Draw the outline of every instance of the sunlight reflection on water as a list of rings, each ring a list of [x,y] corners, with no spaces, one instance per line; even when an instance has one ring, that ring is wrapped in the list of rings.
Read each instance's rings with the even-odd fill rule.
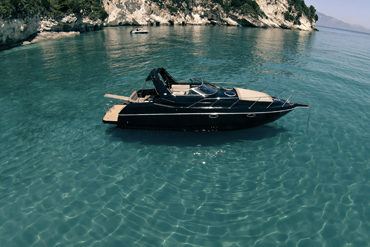
[[[368,133],[369,60],[369,35],[355,34],[356,46],[351,46],[352,33],[325,28],[318,32],[312,33],[287,30],[197,26],[175,27],[149,27],[149,35],[129,35],[130,27],[105,28],[104,30],[58,40],[53,40],[0,52],[1,96],[0,123],[2,127],[0,144],[0,246],[121,246],[216,246],[367,246],[370,238],[365,234],[369,228],[369,190],[367,182],[370,178]],[[202,77],[210,81],[225,82],[225,85],[242,87],[252,83],[310,92],[302,101],[312,105],[309,125],[307,129],[308,111],[299,109],[271,124],[248,130],[224,132],[179,132],[123,130],[102,123],[104,99],[104,82],[108,83],[107,90],[129,92],[142,86],[147,75],[153,67],[164,67],[176,78]]]

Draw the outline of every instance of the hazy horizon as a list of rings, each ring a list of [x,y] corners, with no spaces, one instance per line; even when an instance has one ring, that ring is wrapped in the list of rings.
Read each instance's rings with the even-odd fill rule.
[[[308,6],[312,5],[316,8],[317,12],[320,12],[326,15],[337,19],[350,24],[359,25],[370,29],[370,16],[368,15],[368,11],[370,8],[370,1],[366,0],[355,0],[351,1],[343,0],[328,0],[324,1],[320,0],[305,0],[306,5]]]

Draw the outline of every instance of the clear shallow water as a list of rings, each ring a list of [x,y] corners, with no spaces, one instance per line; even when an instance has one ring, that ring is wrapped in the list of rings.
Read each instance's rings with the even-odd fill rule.
[[[370,35],[325,28],[319,32],[311,33],[283,30],[224,27],[152,27],[148,35],[130,36],[128,27],[111,28],[70,38],[48,41],[0,52],[0,130],[0,246],[301,246],[370,246],[370,168],[369,121]],[[104,82],[108,82],[108,91],[115,92],[139,88],[153,67],[165,67],[175,78],[204,77],[210,81],[233,82],[232,86],[244,87],[247,82],[311,92],[297,101],[312,104],[309,127],[307,131],[308,110],[298,109],[271,124],[248,130],[225,132],[167,132],[122,130],[102,123],[104,99]]]

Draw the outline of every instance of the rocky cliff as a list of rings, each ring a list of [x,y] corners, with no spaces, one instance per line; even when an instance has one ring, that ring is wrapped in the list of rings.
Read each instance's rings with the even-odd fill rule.
[[[29,37],[34,34],[38,27],[38,23],[39,19],[36,15],[35,17],[30,17],[23,19],[11,19],[3,21],[0,20],[0,47],[8,45],[14,43],[14,41],[18,41],[27,39]]]
[[[99,20],[93,21],[82,14],[71,14],[57,20],[37,14],[24,18],[14,19],[8,18],[4,19],[0,19],[0,49],[8,48],[14,45],[27,40],[29,41],[36,36],[45,32],[53,32],[53,35],[40,35],[43,37],[53,37],[61,32],[69,32],[73,31],[82,32],[90,31],[100,29],[104,26],[138,25],[223,25],[274,28],[295,29],[309,31],[315,30],[315,10],[313,6],[309,8],[305,5],[303,0],[299,1],[287,0],[172,0],[102,0],[102,5],[109,16],[103,21]]]
[[[12,19],[0,20],[0,50],[9,48],[23,43],[27,44],[33,41],[37,41],[64,36],[69,36],[68,32],[74,32],[73,34],[101,29],[103,26],[103,21],[99,20],[93,21],[88,18],[82,16],[82,15],[71,14],[59,20],[46,17],[41,17],[38,15],[21,19]]]
[[[199,0],[191,1],[175,2],[170,0],[162,2],[160,1],[134,0],[103,0],[103,4],[105,9],[109,15],[106,21],[106,25],[110,26],[127,25],[227,25],[240,26],[281,28],[311,31],[315,29],[315,20],[311,22],[307,16],[301,13],[289,4],[288,0],[264,0],[248,1],[258,3],[253,5],[255,12],[251,12],[243,11],[244,6],[242,4],[235,4],[233,9],[233,1],[228,5],[221,4],[210,1]],[[287,14],[292,18],[287,18]]]

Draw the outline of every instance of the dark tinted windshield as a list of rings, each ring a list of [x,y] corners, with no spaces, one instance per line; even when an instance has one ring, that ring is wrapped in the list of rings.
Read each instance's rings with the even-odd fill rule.
[[[219,89],[220,88],[216,86],[208,82],[207,82],[201,78],[192,78],[190,79],[183,80],[178,83],[184,84],[188,84],[191,88],[178,92],[174,93],[177,95],[181,95],[200,96],[205,96],[215,94]]]
[[[205,95],[209,95],[217,93],[218,88],[215,86],[211,84],[206,82],[199,86],[195,88],[192,88],[192,90],[204,96]]]

